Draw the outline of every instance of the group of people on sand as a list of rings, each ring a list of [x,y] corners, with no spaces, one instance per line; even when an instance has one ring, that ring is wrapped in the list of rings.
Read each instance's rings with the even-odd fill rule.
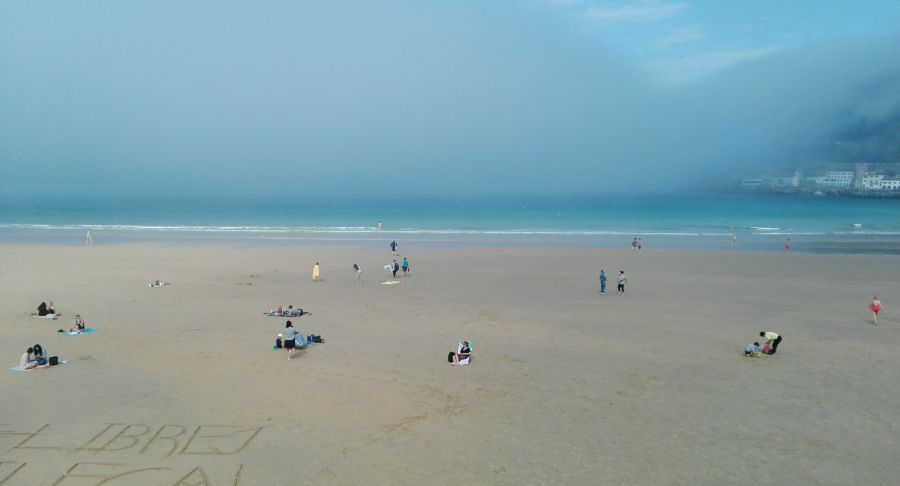
[[[20,370],[29,370],[38,367],[48,365],[48,360],[46,352],[40,344],[35,344],[34,346],[27,348],[26,352],[20,357],[18,368]]]
[[[759,340],[755,341],[751,344],[747,344],[744,349],[744,355],[747,357],[757,357],[763,354],[770,355],[776,354],[777,348],[783,339],[781,335],[773,331],[762,331],[758,335],[765,340],[765,343],[761,349]]]
[[[620,270],[616,278],[617,286],[617,291],[618,295],[625,295],[625,286],[628,281],[624,274],[624,271]],[[607,276],[602,268],[599,275],[599,287],[600,295],[606,295]]]
[[[279,305],[272,315],[280,317],[299,317],[303,316],[304,312],[302,308],[294,308],[293,305],[283,306]]]
[[[41,302],[37,308],[37,316],[41,317],[45,317],[52,316],[56,315],[56,310],[55,312],[53,301],[49,301],[49,305],[45,302]]]
[[[410,264],[408,258],[404,256],[399,264],[395,258],[390,264],[385,266],[385,269],[391,272],[393,277],[397,278],[398,272],[402,271],[404,277],[408,276],[411,271]],[[357,263],[353,263],[352,268],[354,279],[354,283],[362,283],[362,267]],[[320,263],[316,262],[313,267],[311,274],[313,283],[318,283],[321,279],[321,270]],[[396,255],[396,250],[398,246],[397,241],[391,241],[391,251]]]

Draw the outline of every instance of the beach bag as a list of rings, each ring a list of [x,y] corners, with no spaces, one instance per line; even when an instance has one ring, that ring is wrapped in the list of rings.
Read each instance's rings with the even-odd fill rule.
[[[275,343],[275,348],[280,349],[283,347],[283,342],[281,337],[277,337]]]
[[[51,356],[49,359],[49,365],[51,366],[55,366],[59,364],[57,356]]]

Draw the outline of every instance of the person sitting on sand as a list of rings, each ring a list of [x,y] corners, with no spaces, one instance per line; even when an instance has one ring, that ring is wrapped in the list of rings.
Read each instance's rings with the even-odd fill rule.
[[[744,355],[747,357],[758,357],[761,353],[759,347],[759,342],[753,342],[753,343],[746,345],[744,351]]]
[[[471,355],[471,349],[469,341],[463,341],[463,344],[459,351],[460,352],[453,353],[453,365],[456,366],[460,364],[460,362],[470,357]]]
[[[47,364],[47,358],[45,352],[40,344],[36,344],[32,347],[33,353],[33,359],[37,366],[42,366]]]
[[[760,337],[764,337],[767,341],[766,346],[769,350],[768,355],[775,355],[778,345],[782,342],[782,338],[780,334],[770,331],[759,332]]]
[[[50,314],[51,314],[46,303],[47,302],[41,302],[37,309],[37,315],[41,317],[44,317]]]
[[[883,306],[877,295],[872,298],[869,308],[873,315],[874,324],[877,325],[878,323],[878,315],[882,309]]]
[[[288,355],[287,359],[290,360],[293,358],[294,351],[297,346],[296,340],[299,335],[302,340],[302,335],[295,329],[293,327],[291,321],[287,321],[283,335],[283,347],[288,350]],[[300,345],[302,347],[302,341]]]
[[[49,301],[49,303],[47,307],[47,311],[49,315],[55,315],[56,313],[55,308],[54,310],[54,305],[53,301]]]
[[[76,315],[73,327],[69,328],[68,333],[73,334],[80,334],[85,332],[85,324],[80,315]]]
[[[283,306],[279,305],[276,311],[276,316],[282,316],[284,315],[284,311]]]
[[[299,309],[294,309],[292,305],[288,305],[288,307],[284,312],[284,316],[289,317],[299,317],[303,315],[303,310],[298,308]]]
[[[34,349],[30,346],[24,354],[20,357],[19,366],[16,368],[23,371],[25,370],[29,370],[37,366],[37,364],[33,357]]]

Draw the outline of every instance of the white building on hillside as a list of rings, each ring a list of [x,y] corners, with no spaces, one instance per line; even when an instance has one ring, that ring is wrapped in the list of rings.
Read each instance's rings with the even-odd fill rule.
[[[900,190],[900,179],[884,179],[881,181],[883,190]]]
[[[884,175],[878,174],[868,174],[863,177],[860,186],[861,189],[866,190],[881,190],[883,186]]]
[[[824,187],[833,188],[849,188],[853,182],[854,172],[850,171],[831,171],[826,173],[819,183]]]

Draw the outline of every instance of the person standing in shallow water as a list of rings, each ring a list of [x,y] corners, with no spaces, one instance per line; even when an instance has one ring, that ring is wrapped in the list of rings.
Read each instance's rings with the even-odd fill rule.
[[[606,274],[605,274],[604,270],[601,269],[599,276],[599,289],[600,295],[605,295],[606,290],[607,278]]]

